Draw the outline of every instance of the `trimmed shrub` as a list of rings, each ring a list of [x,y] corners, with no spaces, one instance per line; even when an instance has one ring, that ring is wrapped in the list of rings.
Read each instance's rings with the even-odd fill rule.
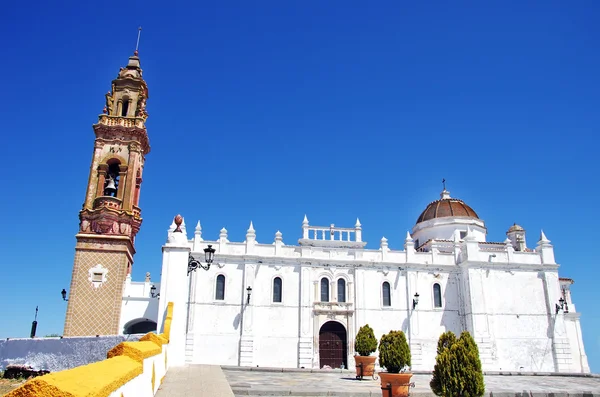
[[[382,336],[379,345],[379,360],[380,366],[384,367],[389,373],[397,373],[404,372],[405,368],[411,366],[411,356],[410,349],[407,342],[406,337],[403,331],[390,331],[389,333]]]
[[[375,336],[372,328],[367,324],[360,328],[356,336],[354,347],[356,352],[361,356],[368,356],[372,353],[376,351],[378,342]]]
[[[463,331],[457,340],[455,336],[452,332],[447,332],[441,335],[438,341],[438,346],[436,360],[432,378],[430,382],[430,387],[434,394],[444,397],[479,397],[483,396],[485,389],[483,374],[477,345],[469,332]]]

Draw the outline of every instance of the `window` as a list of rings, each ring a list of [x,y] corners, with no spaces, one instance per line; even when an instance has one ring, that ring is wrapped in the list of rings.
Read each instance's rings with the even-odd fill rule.
[[[329,302],[329,280],[326,278],[322,278],[321,281],[321,302]]]
[[[273,281],[273,302],[280,303],[282,302],[282,280],[280,277],[276,277]]]
[[[385,281],[382,286],[383,300],[383,306],[387,307],[391,306],[390,286],[389,282]]]
[[[437,283],[436,282],[433,286],[434,308],[441,308],[442,306],[441,286]]]
[[[460,231],[460,239],[463,240],[465,240],[463,239],[467,236],[467,232],[465,231]]]
[[[122,112],[121,116],[123,117],[127,117],[129,104],[129,99],[124,99],[122,103]]]
[[[216,288],[215,299],[218,300],[224,300],[225,286],[225,276],[223,275],[218,275],[217,277],[216,284]]]
[[[102,282],[103,280],[103,273],[98,273],[94,272],[92,275],[92,282]]]
[[[337,301],[340,302],[346,302],[346,283],[344,279],[340,278],[337,282]]]

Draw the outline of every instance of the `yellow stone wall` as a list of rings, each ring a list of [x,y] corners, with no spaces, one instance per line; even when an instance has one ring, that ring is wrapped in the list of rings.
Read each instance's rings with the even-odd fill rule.
[[[165,333],[158,335],[151,333],[144,335],[139,342],[124,342],[109,351],[106,360],[34,378],[4,396],[5,397],[107,397],[120,388],[144,373],[144,359],[162,354],[164,345],[168,346],[170,327],[173,311],[173,303],[169,302],[164,325]],[[155,383],[155,363],[153,362],[151,368],[152,373],[149,374],[150,384],[153,395],[157,390]],[[167,369],[167,350],[165,350],[165,372]],[[165,377],[161,376],[161,383]]]

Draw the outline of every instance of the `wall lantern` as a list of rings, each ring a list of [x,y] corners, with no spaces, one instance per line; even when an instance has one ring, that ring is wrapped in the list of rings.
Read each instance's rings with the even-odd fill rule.
[[[413,303],[413,309],[415,309],[418,304],[419,300],[419,294],[417,293],[414,294]]]
[[[151,296],[152,298],[156,298],[160,296],[160,293],[156,293],[157,288],[155,287],[157,286],[153,285],[152,286],[150,289]]]
[[[246,289],[247,293],[247,304],[251,303],[250,302],[250,298],[252,293],[252,287],[248,286]]]
[[[64,301],[68,301],[69,299],[66,298],[67,294],[67,291],[64,289],[63,288],[61,292],[62,298]]]
[[[556,307],[556,313],[557,315],[559,311],[564,309],[565,300],[562,296],[559,300],[559,303],[555,305]]]
[[[206,266],[192,256],[191,253],[189,254],[188,265],[188,275],[193,271],[198,270],[196,269],[201,268],[205,270],[209,270],[211,264],[213,263],[215,250],[212,245],[208,245],[208,247],[204,249]]]

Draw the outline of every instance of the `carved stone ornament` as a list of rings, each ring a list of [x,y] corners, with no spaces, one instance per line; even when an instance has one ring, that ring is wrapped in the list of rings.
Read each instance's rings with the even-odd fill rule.
[[[89,269],[89,275],[88,279],[92,284],[96,288],[100,287],[104,283],[107,281],[107,277],[108,269],[103,267],[101,264],[97,264],[97,265]]]

